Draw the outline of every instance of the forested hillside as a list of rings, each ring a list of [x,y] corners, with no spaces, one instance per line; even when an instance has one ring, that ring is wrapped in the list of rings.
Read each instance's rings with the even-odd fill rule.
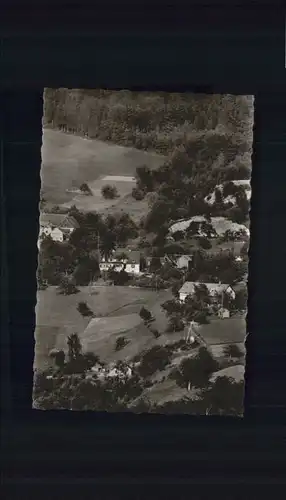
[[[201,141],[206,141],[205,146],[208,149],[214,141],[213,134],[217,137],[216,141],[221,151],[225,151],[227,144],[231,150],[236,145],[236,151],[242,154],[250,150],[252,127],[251,121],[252,106],[252,97],[242,96],[203,94],[176,94],[121,91],[69,89],[53,89],[47,88],[44,93],[44,126],[103,140],[126,146],[130,146],[145,150],[152,150],[162,154],[168,154],[174,151],[174,148],[182,145],[187,148],[196,149],[201,149]]]

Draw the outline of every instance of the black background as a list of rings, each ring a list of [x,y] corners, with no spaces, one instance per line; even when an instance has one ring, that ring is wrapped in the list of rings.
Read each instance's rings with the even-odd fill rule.
[[[267,493],[267,485],[284,483],[286,400],[285,386],[286,372],[286,240],[285,236],[286,188],[286,125],[285,14],[279,2],[238,2],[234,5],[211,2],[199,6],[180,2],[174,7],[153,2],[129,3],[75,4],[51,1],[48,5],[11,1],[1,13],[1,158],[2,186],[1,201],[2,309],[1,357],[2,471],[6,497],[65,498],[71,494],[81,497],[87,488],[95,498],[137,498],[169,496],[176,498],[195,497],[209,488],[209,494],[231,498],[239,495],[240,487],[248,485],[248,496],[258,496],[258,485]],[[33,329],[35,320],[38,210],[40,184],[42,97],[43,87],[125,87],[130,89],[250,94],[255,94],[255,119],[252,188],[249,296],[245,413],[245,419],[180,416],[83,414],[65,412],[39,412],[31,410],[34,345]],[[250,483],[256,486],[252,493]]]

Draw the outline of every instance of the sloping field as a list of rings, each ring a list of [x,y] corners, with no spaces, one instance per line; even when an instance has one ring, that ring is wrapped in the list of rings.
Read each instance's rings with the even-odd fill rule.
[[[92,140],[54,130],[44,129],[43,134],[41,179],[43,195],[49,204],[61,204],[72,201],[75,197],[73,193],[65,191],[70,189],[78,187],[84,182],[92,183],[102,177],[110,175],[114,176],[134,176],[137,167],[145,164],[152,168],[156,168],[164,163],[166,158],[160,155],[121,146],[111,145],[99,140]],[[133,183],[126,183],[130,193]],[[116,180],[113,184],[122,183],[122,181]],[[93,197],[84,197],[84,199],[90,198],[89,203]],[[94,189],[99,189],[95,184]]]
[[[154,338],[151,332],[144,325],[138,314],[131,314],[119,317],[114,317],[100,318],[86,329],[80,336],[84,350],[88,350],[94,352],[99,356],[101,360],[108,363],[119,360],[129,360],[146,348],[151,347],[154,343]],[[115,344],[118,337],[124,336],[128,343],[124,348],[119,351],[115,351]]]
[[[213,356],[217,359],[221,359],[225,357],[224,353],[224,349],[230,344],[237,347],[243,354],[245,357],[245,351],[246,353],[244,341],[239,343],[235,343],[213,344],[208,346],[209,349]]]
[[[123,326],[127,321],[127,331],[129,322],[126,318],[132,315],[138,317],[138,327],[140,331],[145,328],[139,317],[140,308],[144,305],[156,315],[156,323],[155,327],[165,329],[166,325],[166,318],[164,313],[160,308],[160,304],[170,297],[170,292],[161,291],[157,292],[145,289],[113,286],[102,286],[97,287],[79,287],[80,292],[70,296],[58,295],[56,287],[50,287],[46,290],[37,293],[35,338],[36,342],[36,356],[35,363],[39,368],[48,362],[48,353],[53,347],[66,348],[67,335],[74,333],[82,334],[91,320],[82,317],[77,308],[78,302],[86,302],[95,315],[104,317],[110,315],[110,325],[115,325],[113,317],[122,317]],[[123,350],[123,355],[138,348],[135,343]],[[113,359],[118,359],[113,354],[113,346],[109,348]],[[148,339],[153,340],[153,335],[148,331]],[[100,323],[99,332],[101,327],[104,323]],[[132,332],[136,330],[134,325]],[[115,330],[115,336],[118,335]]]
[[[89,183],[89,187],[91,191],[91,195],[78,194],[68,202],[61,205],[66,208],[70,208],[74,204],[80,211],[94,211],[103,212],[106,214],[106,209],[116,209],[118,212],[121,208],[119,207],[121,200],[131,193],[132,189],[136,186],[136,182],[132,176],[124,177],[130,181],[122,180],[123,179],[118,180],[118,177],[112,176],[105,176]],[[118,197],[114,199],[105,199],[101,193],[101,189],[107,184],[117,187]],[[130,196],[130,200],[131,204],[135,204],[136,202],[132,196]],[[115,179],[112,181],[105,180],[107,177]]]
[[[244,365],[240,364],[225,368],[213,374],[212,381],[215,381],[217,378],[225,376],[229,378],[233,378],[236,382],[240,382],[244,380],[245,370],[245,369]]]

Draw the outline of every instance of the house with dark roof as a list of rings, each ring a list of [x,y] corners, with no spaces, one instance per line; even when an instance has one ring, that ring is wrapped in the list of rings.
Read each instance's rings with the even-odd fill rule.
[[[57,214],[41,213],[39,218],[40,226],[39,236],[39,240],[42,240],[44,236],[49,236],[55,241],[61,242],[68,238],[75,229],[79,227],[79,225],[75,218],[67,214]]]
[[[113,269],[118,272],[125,270],[128,274],[137,275],[141,275],[140,262],[140,251],[131,250],[122,248],[118,248],[113,253],[111,257],[107,261],[103,256],[100,264],[99,262],[99,267],[101,272],[107,271]]]
[[[186,281],[183,285],[179,291],[179,297],[182,302],[186,301],[186,297],[195,293],[195,287],[201,285],[205,285],[209,292],[210,296],[214,297],[218,294],[222,294],[225,293],[229,295],[233,300],[236,296],[235,292],[231,286],[227,284],[217,283],[203,283]]]

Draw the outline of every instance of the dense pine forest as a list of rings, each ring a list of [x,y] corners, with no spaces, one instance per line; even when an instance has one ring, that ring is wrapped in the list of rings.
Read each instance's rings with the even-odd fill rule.
[[[221,141],[220,148],[223,152],[227,143],[232,150],[237,145],[237,152],[242,154],[250,151],[251,122],[251,96],[216,95],[210,94],[176,94],[121,91],[69,89],[53,89],[47,88],[44,93],[44,126],[58,129],[127,146],[130,146],[167,155],[173,152],[174,148],[182,145],[187,148],[193,148],[197,142],[205,141],[206,149],[214,140],[214,135]]]

